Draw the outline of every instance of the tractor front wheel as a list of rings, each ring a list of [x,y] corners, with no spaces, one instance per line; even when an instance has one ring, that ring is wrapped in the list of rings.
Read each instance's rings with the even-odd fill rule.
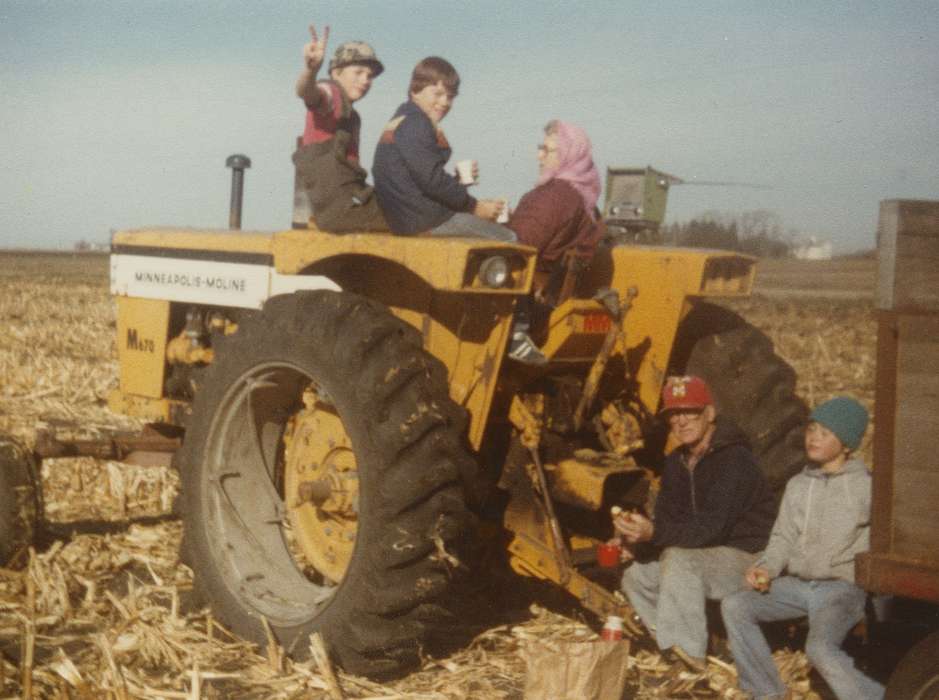
[[[272,298],[261,312],[243,322],[235,334],[221,342],[195,403],[181,458],[186,546],[198,594],[208,600],[218,618],[239,634],[264,645],[268,629],[289,654],[305,656],[311,632],[321,632],[334,658],[348,671],[374,677],[392,676],[417,662],[423,636],[446,618],[444,609],[436,603],[450,585],[471,521],[463,489],[477,467],[464,446],[465,412],[450,400],[445,367],[423,349],[421,335],[378,303],[352,294],[316,291]]]

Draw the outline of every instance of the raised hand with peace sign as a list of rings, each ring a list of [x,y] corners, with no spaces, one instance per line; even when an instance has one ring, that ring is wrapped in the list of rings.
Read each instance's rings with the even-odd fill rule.
[[[318,37],[315,25],[309,25],[310,41],[304,45],[303,52],[304,66],[297,80],[296,89],[297,94],[311,108],[324,103],[322,91],[318,89],[316,84],[317,74],[323,62],[328,41],[329,33],[329,25],[324,27],[322,39]]]
[[[330,28],[327,24],[324,28],[322,39],[319,39],[314,25],[310,24],[309,29],[311,40],[303,48],[303,55],[305,63],[308,69],[315,74],[319,69],[323,61],[328,41]]]

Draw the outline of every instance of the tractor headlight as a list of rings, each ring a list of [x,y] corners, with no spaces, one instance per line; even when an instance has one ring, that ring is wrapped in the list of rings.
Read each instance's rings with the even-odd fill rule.
[[[504,286],[509,278],[510,271],[508,262],[506,258],[500,255],[492,255],[485,259],[480,266],[478,275],[481,282],[486,286],[492,288],[500,288]]]

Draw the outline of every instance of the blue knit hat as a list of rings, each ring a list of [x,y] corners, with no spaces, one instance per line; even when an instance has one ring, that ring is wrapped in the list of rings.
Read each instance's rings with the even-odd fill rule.
[[[820,423],[836,435],[843,445],[853,450],[859,446],[866,430],[868,422],[868,412],[857,400],[847,397],[836,397],[816,407],[810,416],[810,420]]]

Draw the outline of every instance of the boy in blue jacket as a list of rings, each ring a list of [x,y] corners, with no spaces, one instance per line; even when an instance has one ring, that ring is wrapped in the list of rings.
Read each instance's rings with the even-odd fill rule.
[[[494,222],[505,205],[501,200],[477,200],[469,194],[467,187],[444,169],[451,154],[451,149],[439,125],[449,112],[459,89],[460,78],[451,64],[440,57],[428,57],[419,62],[413,71],[409,89],[409,100],[401,105],[385,128],[377,146],[373,163],[376,195],[393,233],[404,235],[423,233],[445,236],[473,235],[509,242],[517,240],[514,232]]]
[[[867,593],[854,583],[854,555],[868,549],[871,490],[871,477],[864,463],[850,456],[860,444],[868,423],[868,412],[854,399],[839,396],[815,408],[805,435],[806,454],[811,463],[789,481],[766,550],[744,576],[748,588],[722,600],[722,614],[738,672],[740,688],[761,699],[784,698],[786,691],[758,623],[808,616],[809,630],[805,653],[840,700],[869,700],[883,697],[884,688],[860,672],[840,646],[849,631],[863,618]]]
[[[428,234],[435,236],[475,236],[506,242],[518,241],[515,232],[494,222],[506,204],[500,200],[488,199],[478,200],[469,194],[467,186],[444,169],[451,155],[451,148],[439,124],[449,112],[459,89],[460,78],[453,66],[443,58],[433,56],[421,60],[413,70],[409,90],[409,100],[401,105],[385,128],[376,148],[373,166],[376,195],[392,231],[400,235]],[[523,325],[519,324],[513,330],[508,357],[527,364],[542,364],[547,360],[537,349]]]

